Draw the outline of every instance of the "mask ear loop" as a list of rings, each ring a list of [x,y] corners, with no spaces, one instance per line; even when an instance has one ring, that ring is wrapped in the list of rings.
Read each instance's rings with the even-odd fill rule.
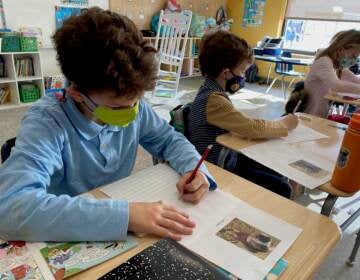
[[[84,97],[84,101],[83,102],[85,106],[93,112],[94,111],[95,111],[98,106],[91,98],[86,95],[82,93],[80,94]]]

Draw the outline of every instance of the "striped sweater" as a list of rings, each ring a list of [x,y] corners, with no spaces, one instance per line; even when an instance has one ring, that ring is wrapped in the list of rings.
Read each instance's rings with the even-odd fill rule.
[[[207,160],[217,165],[220,151],[222,147],[216,143],[216,137],[227,132],[234,132],[241,135],[246,138],[256,139],[263,138],[276,138],[288,135],[288,129],[281,121],[269,121],[257,119],[253,119],[240,112],[235,109],[223,88],[213,80],[206,78],[203,85],[201,86],[195,99],[191,107],[189,118],[189,136],[190,140],[201,154],[209,144],[213,144],[214,146]],[[232,164],[226,164],[229,168],[233,167],[236,160],[236,154],[232,154],[228,160]]]

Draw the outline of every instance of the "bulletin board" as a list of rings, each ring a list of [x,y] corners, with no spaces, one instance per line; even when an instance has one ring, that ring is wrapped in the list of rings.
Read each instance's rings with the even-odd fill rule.
[[[150,22],[153,15],[157,12],[166,7],[167,1],[165,0],[110,0],[110,10],[125,15],[135,22],[135,23],[139,29],[150,29]],[[207,17],[215,17],[217,11],[220,6],[226,7],[227,0],[178,0],[178,2],[181,6],[182,9],[187,9],[193,11],[194,13],[198,13]]]

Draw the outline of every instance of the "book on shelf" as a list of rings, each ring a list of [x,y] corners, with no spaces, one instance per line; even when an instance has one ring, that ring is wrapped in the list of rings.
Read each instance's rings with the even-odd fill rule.
[[[18,57],[20,58],[15,58],[15,68],[17,76],[20,77],[34,76],[35,74],[32,57]]]
[[[7,87],[2,87],[4,88],[0,88],[0,104],[4,104],[5,103],[7,99],[10,94],[10,89]]]

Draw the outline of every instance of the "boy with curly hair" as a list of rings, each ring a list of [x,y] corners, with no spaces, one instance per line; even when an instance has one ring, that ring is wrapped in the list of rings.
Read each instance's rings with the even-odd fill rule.
[[[178,240],[184,235],[191,234],[195,225],[188,215],[160,202],[148,203],[130,203],[126,201],[108,199],[98,200],[76,195],[131,175],[139,144],[152,154],[168,161],[172,167],[183,175],[176,186],[186,202],[198,203],[211,186],[216,187],[204,165],[190,184],[185,183],[201,157],[192,145],[156,114],[142,98],[145,91],[153,89],[157,77],[157,68],[154,49],[146,43],[132,21],[123,16],[96,8],[90,8],[79,16],[70,18],[53,36],[58,60],[64,74],[71,84],[63,101],[53,96],[44,97],[30,108],[24,118],[11,157],[0,167],[0,235],[3,239],[34,241],[78,241],[125,240],[128,231],[166,236]]]

